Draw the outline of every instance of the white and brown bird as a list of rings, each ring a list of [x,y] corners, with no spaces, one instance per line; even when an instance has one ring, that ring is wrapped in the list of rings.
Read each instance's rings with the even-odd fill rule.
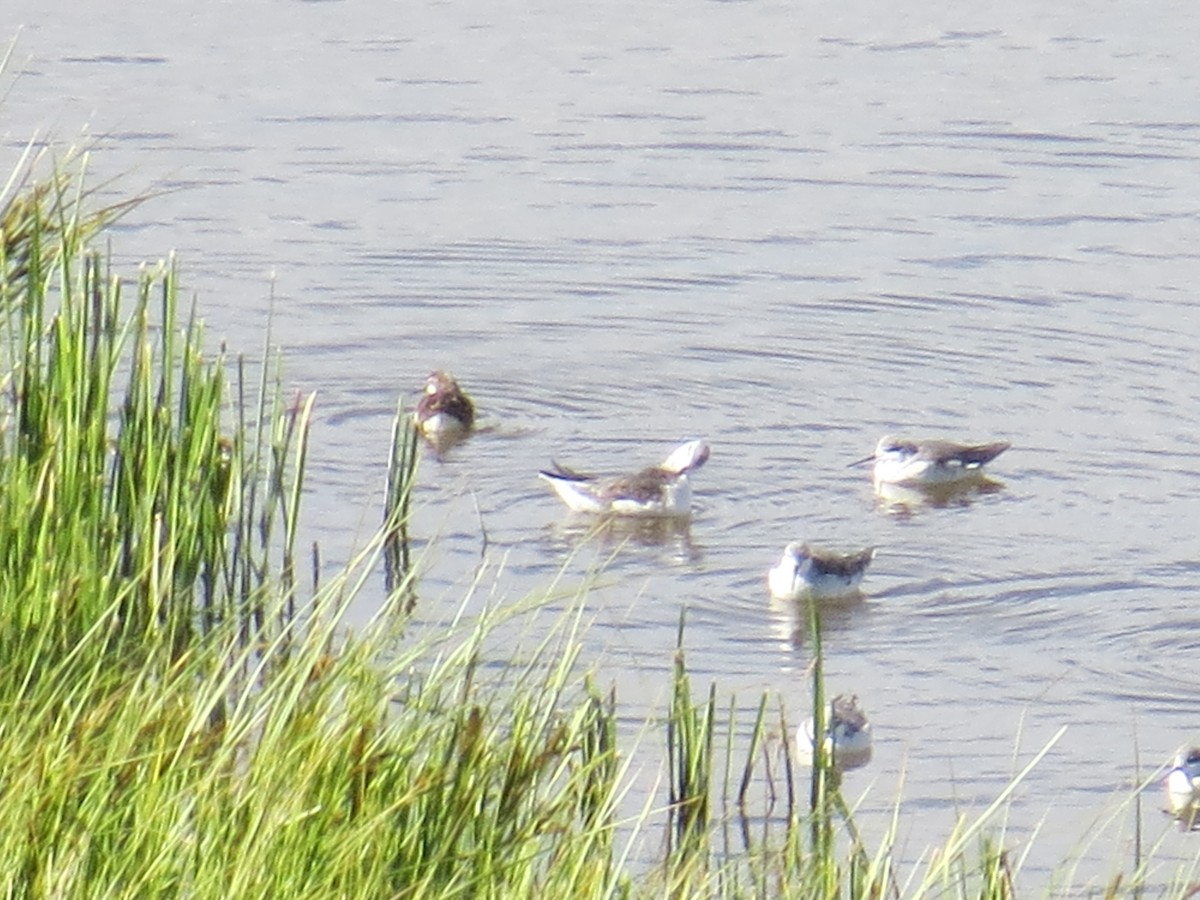
[[[581,474],[554,463],[552,469],[539,472],[539,476],[550,484],[556,493],[571,510],[577,512],[637,517],[684,517],[690,515],[691,491],[689,475],[707,461],[710,451],[708,445],[699,439],[679,445],[661,464],[624,476],[604,478]]]
[[[1167,774],[1163,782],[1165,790],[1168,812],[1186,824],[1189,829],[1200,823],[1200,747],[1192,746],[1180,750],[1175,756],[1172,763],[1173,767]]]
[[[773,597],[784,600],[798,600],[802,598],[825,600],[851,597],[859,592],[859,587],[866,569],[875,556],[875,548],[867,548],[851,553],[839,553],[812,549],[805,543],[797,541],[788,544],[779,562],[768,571],[768,588]]]
[[[993,460],[1011,446],[1009,442],[1001,441],[982,444],[964,444],[943,440],[914,440],[888,435],[879,441],[874,453],[849,465],[854,466],[873,461],[875,483],[933,487],[966,482],[983,477],[982,467]]]
[[[826,706],[824,748],[834,768],[841,771],[861,767],[871,760],[873,749],[871,725],[854,695],[840,694]],[[801,764],[811,766],[815,755],[816,739],[815,717],[810,717],[798,727],[796,737],[797,752]]]

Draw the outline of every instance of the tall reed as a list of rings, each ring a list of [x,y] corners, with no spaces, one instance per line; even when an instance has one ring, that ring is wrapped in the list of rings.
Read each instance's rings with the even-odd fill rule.
[[[712,685],[704,702],[694,705],[683,650],[685,614],[681,611],[674,662],[671,704],[666,723],[670,784],[667,878],[678,888],[704,878],[709,860],[709,837],[712,824],[710,815],[713,769],[713,744],[716,721],[716,685]]]
[[[272,431],[266,447],[247,459],[245,432],[226,423],[228,407],[225,360],[204,358],[202,329],[194,318],[178,323],[176,275],[170,264],[142,272],[130,315],[120,313],[124,282],[108,274],[100,257],[86,254],[61,267],[56,297],[41,287],[45,280],[28,278],[21,304],[6,321],[8,382],[0,476],[8,487],[0,500],[0,607],[12,612],[0,629],[0,645],[21,644],[21,634],[39,633],[47,643],[42,652],[64,653],[101,620],[113,639],[158,640],[181,650],[196,630],[231,615],[250,625],[260,591],[270,584],[271,524],[278,517],[285,523],[284,566],[290,558],[294,523],[286,514],[298,494],[284,475],[289,449],[302,448],[308,406],[274,419],[286,424]],[[268,505],[260,510],[256,466],[265,460]]]
[[[389,452],[384,504],[384,518],[385,582],[389,592],[403,590],[407,594],[409,608],[415,600],[409,527],[413,486],[417,468],[419,439],[415,425],[401,403],[394,417]]]

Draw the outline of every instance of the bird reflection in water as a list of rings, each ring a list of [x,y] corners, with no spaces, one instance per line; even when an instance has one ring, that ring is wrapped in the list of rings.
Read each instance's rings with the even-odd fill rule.
[[[551,542],[569,545],[573,550],[589,544],[614,551],[623,546],[642,548],[660,548],[668,552],[670,561],[676,564],[694,564],[702,558],[702,550],[693,542],[689,518],[640,518],[624,516],[595,516],[577,515],[551,524],[548,529]]]
[[[878,506],[885,512],[902,517],[908,517],[924,509],[952,508],[969,506],[977,497],[998,493],[1005,489],[1004,482],[985,476],[980,476],[973,479],[955,483],[920,486],[878,482],[874,486]]]
[[[773,629],[776,634],[790,649],[805,652],[811,649],[809,631],[811,618],[809,604],[816,603],[819,607],[822,636],[841,631],[849,630],[868,607],[865,595],[861,592],[833,599],[815,600],[807,595],[795,600],[770,599],[769,606]]]

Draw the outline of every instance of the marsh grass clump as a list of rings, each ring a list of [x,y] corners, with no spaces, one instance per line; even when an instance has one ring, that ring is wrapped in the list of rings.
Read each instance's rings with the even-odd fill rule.
[[[59,159],[53,159],[48,149],[37,150],[31,141],[13,167],[7,180],[0,188],[0,304],[6,307],[28,288],[31,279],[35,282],[82,255],[90,240],[108,226],[149,198],[147,193],[101,206],[95,202],[101,188],[89,186],[84,176],[88,159],[86,151],[70,149]]]
[[[525,896],[544,889],[559,895],[613,896],[625,879],[612,862],[617,771],[612,705],[576,680],[557,660],[537,659],[499,683],[479,680],[477,660],[486,623],[475,633],[398,647],[391,610],[354,635],[343,628],[339,595],[348,585],[333,581],[302,611],[306,625],[298,638],[248,646],[231,620],[193,638],[189,651],[170,660],[122,659],[86,647],[23,691],[23,717],[0,732],[0,749],[8,763],[2,785],[8,805],[0,829],[0,883],[7,894],[246,896]]]
[[[615,800],[619,778],[613,700],[577,676],[577,641],[545,642],[524,665],[480,667],[490,616],[430,639],[401,637],[412,573],[406,542],[409,489],[416,465],[409,418],[398,414],[386,527],[346,572],[306,594],[298,584],[295,542],[313,398],[286,403],[264,360],[257,388],[247,385],[245,362],[206,356],[199,320],[179,312],[177,274],[170,263],[144,269],[133,283],[116,276],[67,229],[50,225],[38,203],[9,206],[29,216],[19,228],[25,262],[6,276],[0,440],[0,751],[6,813],[0,824],[0,890],[8,896],[459,896],[619,894],[628,878],[614,862]],[[348,602],[387,553],[398,567],[377,620],[351,632],[342,620]]]
[[[7,318],[6,367],[0,438],[0,476],[7,488],[0,497],[0,604],[11,613],[0,627],[0,644],[18,658],[31,633],[40,635],[40,663],[74,649],[89,630],[100,626],[111,641],[164,642],[181,653],[193,633],[228,615],[261,627],[258,593],[268,582],[271,523],[280,520],[286,536],[291,523],[276,512],[291,491],[283,475],[289,444],[302,445],[292,430],[271,435],[267,454],[247,460],[245,430],[226,423],[228,399],[224,359],[206,360],[201,347],[203,331],[193,318],[181,327],[176,316],[177,280],[170,265],[143,272],[136,284],[132,313],[120,313],[124,282],[107,274],[101,258],[89,253],[64,268],[54,297],[30,278],[20,302]],[[251,466],[265,467],[268,502],[259,509],[259,481]]]

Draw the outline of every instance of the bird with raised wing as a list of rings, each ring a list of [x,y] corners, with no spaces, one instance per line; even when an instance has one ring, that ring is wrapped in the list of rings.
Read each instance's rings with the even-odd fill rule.
[[[681,444],[659,465],[646,468],[632,474],[609,478],[601,478],[576,472],[555,463],[553,469],[540,471],[539,477],[548,482],[557,494],[573,512],[650,517],[683,517],[690,514],[691,490],[689,475],[707,461],[710,451],[708,445],[699,439]]]

